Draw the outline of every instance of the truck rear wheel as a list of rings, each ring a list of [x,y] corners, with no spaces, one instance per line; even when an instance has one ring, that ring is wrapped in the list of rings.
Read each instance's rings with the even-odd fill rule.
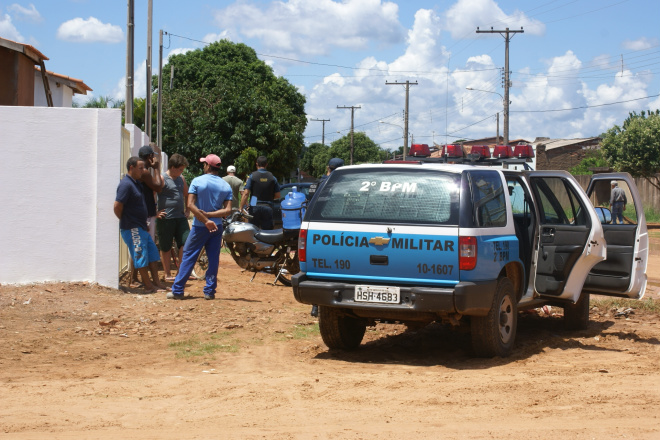
[[[588,328],[589,320],[589,312],[590,294],[582,292],[578,301],[574,304],[568,304],[564,305],[564,327],[568,330],[584,330]]]
[[[362,319],[351,317],[341,310],[336,308],[324,306],[319,306],[319,327],[322,338],[325,344],[331,349],[353,350],[359,346],[364,336],[366,329],[366,321]]]
[[[508,356],[513,348],[517,327],[517,306],[513,284],[509,278],[499,278],[491,307],[487,315],[483,317],[471,317],[471,323],[472,343],[475,354],[480,357]]]

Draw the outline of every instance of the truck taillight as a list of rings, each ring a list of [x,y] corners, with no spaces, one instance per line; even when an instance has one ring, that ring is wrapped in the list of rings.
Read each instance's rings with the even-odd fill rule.
[[[477,242],[476,237],[472,236],[459,236],[459,270],[471,270],[475,268],[477,263]]]
[[[306,245],[307,233],[307,229],[305,229],[301,228],[299,233],[298,246],[298,257],[300,262],[306,262]]]

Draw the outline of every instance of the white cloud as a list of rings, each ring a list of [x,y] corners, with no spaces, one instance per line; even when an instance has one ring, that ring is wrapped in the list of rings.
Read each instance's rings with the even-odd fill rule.
[[[118,43],[124,40],[124,35],[120,26],[103,23],[94,17],[90,17],[86,20],[79,18],[75,18],[61,24],[57,31],[57,38],[67,41],[88,43],[89,42]]]
[[[659,46],[660,42],[657,38],[649,38],[643,37],[636,40],[627,40],[622,43],[624,49],[637,51],[638,50],[643,50],[648,49],[652,47]]]
[[[28,9],[18,4],[15,3],[7,7],[8,11],[12,12],[17,19],[30,21],[38,23],[44,20],[33,4],[30,4]]]
[[[517,10],[508,15],[500,8],[496,1],[492,0],[459,0],[445,13],[445,26],[451,33],[453,39],[473,38],[477,36],[475,28],[479,27],[483,30],[489,29],[492,26],[496,28],[502,26],[512,29],[519,29],[523,26],[525,32],[534,35],[543,35],[545,32],[545,25],[539,21],[529,18],[522,12]]]
[[[134,98],[146,98],[146,59],[134,70],[133,93]],[[118,82],[112,94],[112,99],[116,101],[125,100],[126,96],[126,78],[124,75]],[[156,66],[156,71],[151,73],[158,73]]]
[[[3,14],[5,15],[0,15],[0,37],[19,42],[25,41],[24,37],[20,33],[17,29],[12,23],[11,17],[7,14]]]
[[[210,43],[223,40],[227,40],[235,42],[239,41],[234,37],[232,36],[230,30],[225,30],[219,33],[210,33],[206,35],[201,40],[207,43]]]
[[[259,39],[267,50],[308,55],[327,54],[333,46],[347,49],[363,49],[368,47],[370,41],[377,41],[383,44],[398,43],[402,38],[402,29],[398,19],[398,6],[392,2],[377,0],[346,0],[339,2],[328,0],[289,0],[270,3],[267,9],[248,1],[238,2],[215,13],[216,23],[231,33],[251,38]]]
[[[165,60],[163,61],[163,65],[167,64],[169,61],[170,57],[176,55],[180,54],[184,54],[188,52],[196,50],[195,48],[178,48],[170,51],[167,55]]]

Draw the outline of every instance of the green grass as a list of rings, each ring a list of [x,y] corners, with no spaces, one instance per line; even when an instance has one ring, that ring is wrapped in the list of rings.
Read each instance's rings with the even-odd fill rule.
[[[590,306],[593,307],[603,308],[607,310],[622,308],[628,308],[660,314],[660,301],[657,301],[652,298],[647,298],[642,300],[638,300],[618,298],[594,299],[592,298],[590,302]]]
[[[293,331],[292,330],[293,339],[307,339],[311,337],[315,337],[320,335],[319,327],[317,323],[310,325],[295,325]]]
[[[232,353],[238,351],[238,341],[231,339],[231,332],[224,332],[210,337],[211,341],[202,341],[195,337],[180,341],[170,343],[169,348],[174,350],[177,358],[187,358],[207,356],[212,356],[217,352],[228,352]]]

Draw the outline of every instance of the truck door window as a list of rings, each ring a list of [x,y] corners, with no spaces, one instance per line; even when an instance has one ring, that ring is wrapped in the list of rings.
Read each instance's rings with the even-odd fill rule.
[[[580,205],[579,200],[573,189],[567,182],[560,178],[535,178],[536,188],[538,192],[540,203],[542,222],[546,224],[585,225],[588,223],[585,210]]]
[[[597,180],[594,184],[592,191],[590,195],[590,200],[603,224],[614,224],[615,220],[612,210],[616,212],[618,207],[613,207],[611,203],[613,189],[610,180]],[[623,180],[617,180],[617,186],[622,190],[625,195],[625,201],[622,212],[623,224],[638,224],[638,216],[630,191],[628,184]]]
[[[497,172],[489,171],[474,171],[470,173],[470,180],[475,222],[478,227],[497,227],[506,226],[506,208],[505,197],[501,178]]]

